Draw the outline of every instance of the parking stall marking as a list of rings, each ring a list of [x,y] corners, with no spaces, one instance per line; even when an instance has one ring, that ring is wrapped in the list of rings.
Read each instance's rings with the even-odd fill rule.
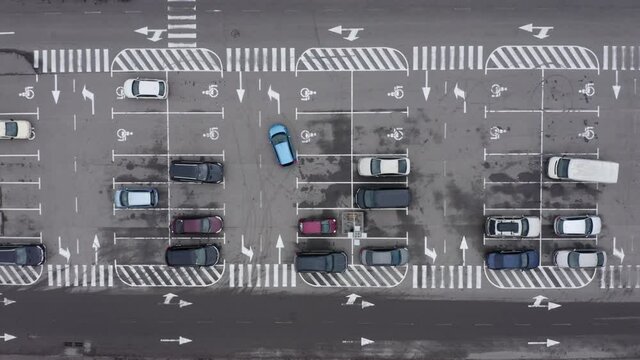
[[[389,267],[385,272],[375,268],[357,264],[350,264],[346,272],[341,274],[335,274],[311,273],[299,273],[301,279],[308,285],[314,287],[379,287],[388,288],[397,286],[403,281],[407,274],[408,270],[408,265],[393,267]]]
[[[109,49],[59,49],[55,50],[33,50],[33,67],[40,73],[66,73],[101,72],[109,72],[110,62],[109,53]]]
[[[567,45],[563,45],[547,46],[543,45],[537,46],[524,46],[509,45],[505,46],[501,46],[492,51],[486,61],[485,70],[519,70],[542,69],[585,70],[594,70],[600,72],[599,61],[596,55],[589,49],[581,46]]]
[[[113,287],[113,269],[114,265],[70,265],[66,264],[62,265],[58,264],[54,265],[48,264],[47,269],[48,286],[53,287]]]
[[[247,72],[276,72],[295,71],[296,57],[296,49],[283,47],[277,48],[226,48],[226,71],[229,72],[233,71],[238,72],[242,71]]]
[[[125,284],[132,287],[204,287],[213,285],[218,282],[223,275],[226,267],[225,264],[205,267],[199,267],[196,269],[191,269],[190,273],[181,268],[179,273],[175,268],[164,265],[122,265],[118,264],[115,267],[118,278]]]
[[[472,265],[412,265],[413,280],[412,285],[413,288],[429,289],[481,289],[482,285],[482,266]]]

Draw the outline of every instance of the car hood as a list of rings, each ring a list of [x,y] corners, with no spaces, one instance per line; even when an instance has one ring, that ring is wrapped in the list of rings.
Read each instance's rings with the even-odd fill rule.
[[[372,175],[371,170],[371,158],[361,158],[358,163],[358,173],[361,175],[366,176],[370,176]]]
[[[591,219],[593,224],[592,233],[590,234],[594,235],[599,234],[601,231],[602,226],[601,219],[598,217],[592,217]]]
[[[537,237],[540,235],[541,227],[541,223],[539,218],[537,217],[526,217],[527,220],[529,224],[528,234],[526,234],[526,237]]]
[[[560,267],[568,267],[568,258],[571,251],[567,250],[559,250],[555,252],[554,259],[555,264]]]

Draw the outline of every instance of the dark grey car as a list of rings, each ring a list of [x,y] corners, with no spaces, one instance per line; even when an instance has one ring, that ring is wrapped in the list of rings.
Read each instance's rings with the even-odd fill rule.
[[[359,187],[355,195],[355,205],[360,208],[364,209],[375,208],[405,208],[410,205],[411,195],[408,188],[375,188]]]
[[[0,264],[5,265],[36,266],[44,263],[46,255],[45,246],[42,244],[16,244],[14,245],[0,245]]]
[[[305,252],[296,254],[294,262],[296,271],[301,273],[308,272],[340,273],[346,271],[348,263],[348,258],[346,253],[341,251],[339,252],[334,252],[328,251],[326,252]]]
[[[398,266],[407,264],[409,257],[409,253],[407,248],[401,247],[403,248],[368,248],[362,249],[360,255],[362,264],[368,266]]]
[[[204,245],[182,245],[172,246],[167,249],[165,257],[168,266],[212,266],[217,264],[220,256],[218,248],[212,244],[206,244]]]
[[[223,181],[223,164],[216,162],[200,162],[179,160],[172,162],[169,171],[171,180],[175,181],[184,182],[219,183]]]

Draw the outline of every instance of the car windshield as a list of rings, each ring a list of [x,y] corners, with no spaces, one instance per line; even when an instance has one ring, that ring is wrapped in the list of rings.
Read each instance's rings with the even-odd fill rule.
[[[525,253],[524,253],[520,255],[521,259],[521,265],[524,269],[524,267],[528,267],[528,255]]]
[[[580,254],[576,252],[571,252],[568,257],[568,263],[569,267],[579,267],[579,262]]]
[[[371,173],[375,175],[381,173],[381,161],[377,159],[373,159],[371,162]]]
[[[391,254],[391,263],[394,264],[399,264],[400,262],[400,255],[401,257],[400,251],[392,251]]]
[[[280,133],[273,136],[272,139],[273,144],[279,144],[287,141],[287,136],[284,134]]]
[[[208,172],[208,168],[207,164],[198,164],[198,170],[197,179],[201,181],[205,181],[207,178]]]
[[[407,169],[407,164],[405,160],[402,160],[398,161],[398,172],[401,173],[405,173]]]
[[[128,198],[128,193],[126,191],[122,191],[120,194],[120,200],[122,204],[122,205],[127,206],[129,205]]]
[[[375,193],[374,191],[366,191],[364,195],[364,202],[366,206],[370,206],[374,205]]]
[[[327,220],[325,220],[321,222],[321,232],[324,233],[330,233],[331,231],[330,226],[330,222]]]
[[[159,82],[158,84],[159,88],[158,92],[160,96],[161,95],[164,94],[165,88],[165,86],[163,82]]]
[[[586,218],[588,219],[585,219],[585,234],[591,234],[593,229],[593,223],[591,219],[590,218]]]
[[[27,263],[27,249],[23,248],[17,248],[15,251],[16,258],[15,260],[16,264],[23,265]]]
[[[557,170],[557,176],[563,178],[569,177],[568,176],[568,171],[570,159],[560,159],[558,162],[556,172]]]
[[[599,266],[603,266],[605,262],[605,257],[604,253],[600,252],[598,253],[597,254],[597,265]]]
[[[325,260],[325,267],[326,271],[331,271],[333,268],[333,257],[331,256],[324,256]]]
[[[18,126],[16,122],[11,121],[5,123],[5,128],[6,136],[13,137],[17,136],[18,132]]]
[[[193,250],[194,260],[195,265],[199,265],[201,266],[206,264],[206,250],[203,248],[198,248],[200,249],[195,249]]]
[[[208,219],[202,219],[201,224],[201,232],[206,233],[210,231],[210,223]]]
[[[139,90],[139,86],[140,82],[136,80],[137,81],[133,81],[132,86],[132,91],[133,95],[138,96],[140,94]]]
[[[528,220],[524,219],[523,218],[521,222],[522,226],[522,229],[521,234],[524,235],[528,234],[529,227]]]

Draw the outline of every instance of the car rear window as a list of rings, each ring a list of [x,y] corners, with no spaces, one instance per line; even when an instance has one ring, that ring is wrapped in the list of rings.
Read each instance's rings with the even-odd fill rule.
[[[371,162],[371,173],[374,175],[380,174],[381,172],[381,166],[380,168],[381,161],[377,159],[373,159]]]
[[[137,81],[133,81],[132,86],[132,91],[133,95],[138,96],[140,94],[139,89],[139,84],[140,82],[136,80]]]
[[[563,178],[567,178],[568,176],[568,171],[570,160],[568,159],[560,159],[558,162],[556,172],[557,170],[557,176]]]
[[[16,122],[10,121],[11,122],[7,122],[5,127],[6,135],[6,136],[13,137],[17,136],[18,132],[18,126]]]
[[[400,173],[405,173],[407,169],[407,165],[406,160],[400,160],[398,163],[398,168]]]

